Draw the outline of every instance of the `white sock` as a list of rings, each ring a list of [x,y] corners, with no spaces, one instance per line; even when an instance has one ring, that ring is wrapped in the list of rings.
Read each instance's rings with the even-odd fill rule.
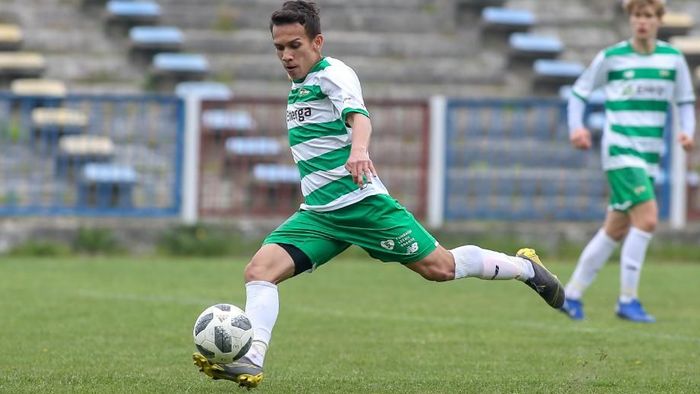
[[[598,272],[607,261],[617,245],[617,243],[605,233],[604,229],[600,229],[587,245],[584,249],[579,259],[575,270],[565,289],[566,297],[572,299],[580,299],[584,291],[588,288],[595,278]]]
[[[245,312],[250,320],[254,330],[252,346],[245,356],[255,364],[262,367],[265,355],[278,314],[279,310],[279,300],[278,289],[276,285],[272,283],[263,281],[251,281],[246,284],[246,301]]]
[[[638,287],[642,268],[647,248],[653,234],[645,232],[634,227],[632,227],[623,243],[621,251],[620,270],[621,287],[620,302],[629,302],[638,297]]]
[[[491,280],[518,279],[524,281],[534,276],[534,270],[530,262],[525,259],[506,255],[506,254],[483,249],[477,246],[471,245],[466,245],[450,250],[454,257],[455,261],[455,279],[466,277],[477,277],[482,279]]]

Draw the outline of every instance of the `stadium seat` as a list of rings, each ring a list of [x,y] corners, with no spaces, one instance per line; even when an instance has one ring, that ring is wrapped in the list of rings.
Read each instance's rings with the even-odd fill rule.
[[[487,30],[507,32],[526,31],[535,24],[536,20],[534,14],[526,10],[492,7],[483,8],[482,15],[483,28]]]
[[[109,34],[125,34],[131,27],[141,25],[152,25],[157,23],[161,16],[161,8],[156,2],[147,1],[111,0],[106,4],[105,15],[106,29]]]
[[[564,49],[564,45],[557,37],[551,36],[540,35],[529,33],[512,33],[509,38],[510,53],[512,57],[533,60],[537,58],[556,58]]]
[[[687,35],[694,25],[694,21],[693,16],[687,13],[668,12],[664,14],[662,24],[659,29],[658,36],[660,39],[667,40],[669,37],[678,35],[679,36]]]
[[[282,147],[278,139],[270,137],[230,137],[226,139],[225,146],[226,155],[224,164],[230,168],[234,166],[243,166],[245,167],[260,163],[271,163],[276,161],[282,151]]]
[[[70,135],[59,138],[59,150],[56,157],[55,170],[56,177],[64,177],[72,178],[86,164],[92,162],[106,162],[111,160],[114,154],[114,145],[111,139],[103,136],[89,135]]]
[[[694,67],[700,65],[700,36],[675,36],[670,38],[670,43],[681,51],[685,55],[686,59],[691,67]]]
[[[157,86],[162,89],[173,89],[178,83],[189,80],[202,80],[209,72],[210,67],[208,61],[205,56],[199,54],[179,53],[160,53],[153,56],[152,71],[152,76]]]
[[[0,52],[0,79],[11,80],[16,78],[29,77],[36,77],[41,75],[44,71],[46,67],[46,60],[42,54],[31,52]]]
[[[501,7],[505,4],[506,0],[456,0],[456,6],[460,9],[475,9],[479,10],[488,7]]]
[[[157,26],[136,26],[131,28],[129,32],[130,48],[130,54],[135,61],[143,63],[151,59],[153,55],[159,52],[177,52],[182,48],[184,41],[183,34],[181,30],[175,27]]]
[[[61,98],[65,97],[67,90],[66,86],[62,81],[50,79],[26,79],[20,78],[12,81],[10,89],[13,94],[19,96],[44,97],[50,97]]]
[[[189,96],[195,96],[203,100],[219,100],[224,101],[229,100],[233,97],[233,93],[227,85],[220,82],[210,81],[185,81],[177,84],[175,88],[175,93],[177,96],[185,98]]]
[[[248,111],[240,110],[218,109],[210,109],[204,111],[202,114],[202,124],[208,131],[220,134],[226,134],[231,132],[236,133],[236,132],[253,130],[256,126],[255,121]]]
[[[36,108],[31,112],[32,124],[32,139],[35,143],[38,141],[42,147],[51,150],[57,145],[61,136],[72,134],[79,134],[83,132],[88,123],[87,116],[82,112],[78,110],[66,108]]]
[[[78,182],[78,196],[77,203],[79,207],[87,207],[104,209],[115,208],[130,208],[133,206],[132,195],[133,188],[138,179],[136,171],[131,166],[108,163],[88,163],[83,167]]]
[[[299,171],[295,165],[273,164],[256,164],[253,168],[253,191],[251,194],[252,199],[249,203],[251,212],[264,212],[276,208],[284,211],[288,211],[298,206],[300,179]]]
[[[0,23],[0,51],[12,50],[13,51],[18,49],[21,47],[23,39],[22,31],[17,25],[11,24],[4,24]]]
[[[557,60],[543,59],[538,59],[533,63],[534,79],[535,86],[548,87],[555,87],[559,89],[561,85],[573,83],[585,69],[582,63]]]

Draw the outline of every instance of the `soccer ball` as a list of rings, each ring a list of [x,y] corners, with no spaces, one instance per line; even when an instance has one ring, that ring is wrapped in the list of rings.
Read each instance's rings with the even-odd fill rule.
[[[209,307],[202,312],[196,320],[193,331],[195,345],[200,353],[213,363],[230,363],[244,356],[251,347],[253,334],[252,324],[243,311],[234,305],[226,304],[218,304]]]

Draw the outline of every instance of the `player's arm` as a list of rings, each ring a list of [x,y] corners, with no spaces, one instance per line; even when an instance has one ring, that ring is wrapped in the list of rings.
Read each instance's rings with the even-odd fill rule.
[[[686,151],[691,151],[694,147],[694,136],[696,124],[695,111],[695,99],[692,81],[687,63],[682,56],[679,59],[676,83],[675,89],[678,106],[680,129],[680,133],[678,137],[678,141]]]
[[[352,136],[351,151],[345,168],[351,173],[353,180],[359,186],[363,188],[365,181],[371,183],[373,177],[377,175],[376,171],[369,156],[369,146],[372,129],[370,119],[362,113],[356,112],[347,113],[346,122],[352,129]]]
[[[605,82],[606,78],[604,67],[604,52],[600,51],[591,64],[577,80],[572,89],[572,93],[568,101],[567,114],[570,141],[572,145],[578,149],[589,149],[592,145],[591,133],[583,123],[583,117],[588,96]]]
[[[680,133],[678,139],[684,150],[691,151],[694,147],[694,136],[696,123],[694,103],[683,103],[678,106],[679,112]]]

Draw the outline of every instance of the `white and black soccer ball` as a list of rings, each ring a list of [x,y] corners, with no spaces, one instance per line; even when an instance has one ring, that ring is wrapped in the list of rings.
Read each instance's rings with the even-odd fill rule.
[[[233,362],[246,354],[252,345],[253,330],[251,322],[242,310],[234,305],[226,304],[218,304],[207,308],[200,314],[196,320],[193,331],[194,343],[199,352],[211,362],[224,364]]]

